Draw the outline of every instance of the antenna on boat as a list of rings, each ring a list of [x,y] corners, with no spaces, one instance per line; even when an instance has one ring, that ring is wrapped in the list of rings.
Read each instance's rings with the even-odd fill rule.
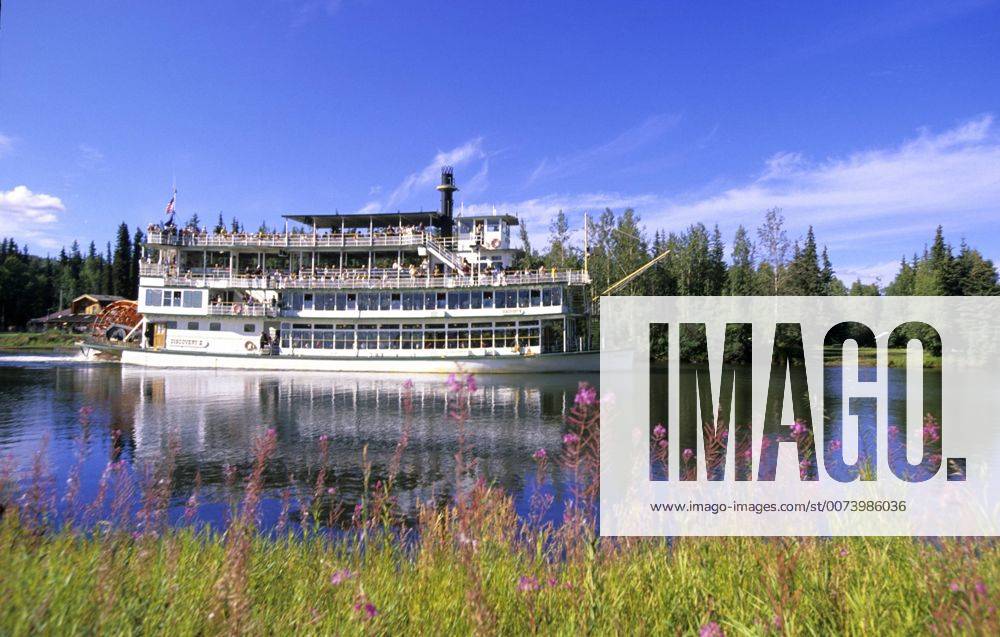
[[[584,273],[589,274],[588,266],[589,256],[589,220],[588,213],[585,211],[583,215],[584,246],[583,259]]]

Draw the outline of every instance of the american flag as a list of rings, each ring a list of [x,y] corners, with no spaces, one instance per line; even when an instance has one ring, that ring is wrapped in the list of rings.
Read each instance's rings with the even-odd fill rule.
[[[174,208],[176,195],[176,190],[175,190],[165,209],[165,215],[172,216],[174,212]]]

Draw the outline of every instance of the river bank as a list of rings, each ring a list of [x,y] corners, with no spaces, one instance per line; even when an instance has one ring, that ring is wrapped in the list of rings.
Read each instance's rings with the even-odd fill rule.
[[[52,330],[44,332],[20,332],[0,333],[0,350],[49,350],[74,349],[76,343],[85,337],[80,334],[69,334]]]

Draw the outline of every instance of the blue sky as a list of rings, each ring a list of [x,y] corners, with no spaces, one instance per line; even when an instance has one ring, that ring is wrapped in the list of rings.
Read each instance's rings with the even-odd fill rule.
[[[42,254],[74,240],[106,242],[122,219],[133,225],[158,220],[177,180],[179,218],[237,216],[248,226],[278,222],[281,213],[436,208],[437,165],[453,163],[466,209],[495,207],[520,214],[541,244],[552,213],[563,208],[577,224],[583,212],[632,206],[649,229],[681,230],[692,221],[721,225],[728,241],[737,223],[756,226],[769,206],[782,207],[794,239],[812,223],[843,278],[890,277],[901,254],[921,250],[939,222],[955,244],[963,236],[993,259],[1000,252],[1000,7],[996,2],[692,3],[403,2],[286,0],[143,3],[7,0],[0,23],[0,235],[14,236]]]

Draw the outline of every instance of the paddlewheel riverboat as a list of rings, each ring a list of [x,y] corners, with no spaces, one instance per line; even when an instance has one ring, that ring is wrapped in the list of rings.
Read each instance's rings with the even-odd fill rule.
[[[96,323],[96,334],[82,346],[89,356],[118,356],[125,363],[150,366],[298,370],[408,372],[492,372],[599,371],[598,354],[591,350],[589,277],[586,270],[514,269],[519,250],[511,246],[511,230],[520,222],[513,214],[454,214],[453,193],[457,190],[452,169],[446,166],[441,174],[439,211],[368,214],[286,214],[284,232],[235,233],[178,227],[171,221],[149,227],[141,265],[138,303],[128,311],[123,307]]]

